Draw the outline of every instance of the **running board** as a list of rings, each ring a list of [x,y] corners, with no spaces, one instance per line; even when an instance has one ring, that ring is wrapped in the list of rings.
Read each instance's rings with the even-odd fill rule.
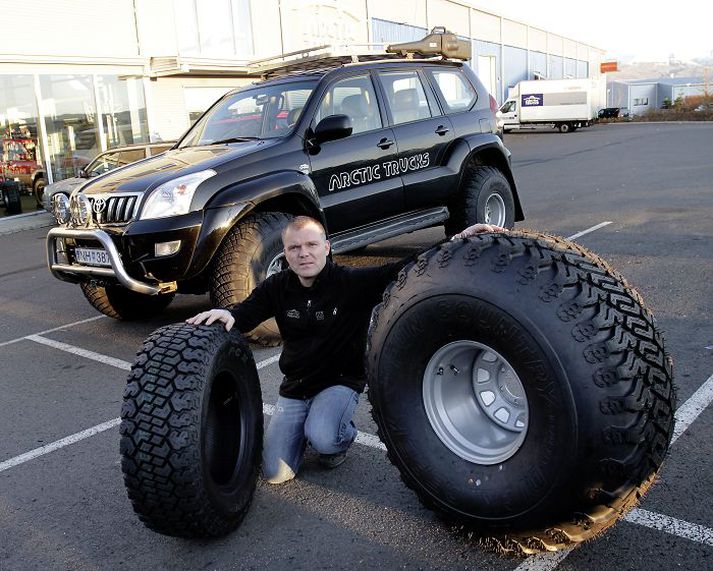
[[[446,206],[437,208],[412,212],[377,223],[346,232],[330,235],[331,248],[334,254],[338,254],[354,250],[376,242],[428,227],[438,225],[449,218],[449,212]]]

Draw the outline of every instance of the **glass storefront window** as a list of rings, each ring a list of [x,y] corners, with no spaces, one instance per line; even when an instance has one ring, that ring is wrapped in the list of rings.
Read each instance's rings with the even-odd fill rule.
[[[40,82],[42,105],[49,148],[48,155],[51,163],[54,180],[60,180],[78,175],[80,169],[88,164],[91,159],[100,152],[101,148],[93,87],[92,77],[87,75],[41,75]]]
[[[117,76],[103,76],[95,77],[103,130],[105,138],[105,148],[110,148],[149,141],[146,107],[144,96],[143,84],[140,79],[134,78],[121,79]]]
[[[38,134],[38,116],[34,88],[34,78],[30,75],[0,75],[0,134],[1,138],[0,159],[0,178],[17,179],[26,190],[31,191],[32,183],[41,167],[42,160]]]

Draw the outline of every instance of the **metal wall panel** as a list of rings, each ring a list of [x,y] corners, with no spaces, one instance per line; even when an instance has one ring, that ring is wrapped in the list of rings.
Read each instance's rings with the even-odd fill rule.
[[[510,87],[514,87],[519,81],[529,79],[528,75],[527,60],[527,50],[510,46],[504,46],[504,78],[503,82],[506,95]]]
[[[378,44],[385,44],[416,41],[422,39],[429,31],[425,28],[392,22],[375,18],[371,18],[372,37],[371,42]]]

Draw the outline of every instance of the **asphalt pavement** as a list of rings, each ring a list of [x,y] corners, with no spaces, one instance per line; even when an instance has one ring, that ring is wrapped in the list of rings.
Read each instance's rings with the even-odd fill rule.
[[[7,221],[0,221],[0,570],[231,569],[428,569],[559,570],[680,568],[713,569],[713,411],[713,334],[710,323],[713,307],[713,123],[692,124],[609,124],[565,134],[554,132],[509,133],[504,140],[513,153],[513,168],[527,220],[517,226],[570,237],[604,257],[636,287],[656,316],[674,360],[679,404],[676,438],[655,485],[634,511],[602,536],[569,551],[523,559],[503,557],[481,549],[443,524],[402,484],[378,440],[365,397],[355,415],[361,435],[344,464],[335,471],[322,471],[309,456],[296,481],[275,487],[260,483],[248,516],[237,532],[217,541],[189,541],[161,536],[147,530],[133,513],[124,489],[119,461],[117,422],[127,371],[143,339],[156,327],[183,319],[209,307],[208,296],[179,296],[162,317],[138,323],[118,322],[98,315],[85,301],[77,285],[56,281],[45,268],[44,240],[50,220],[41,214],[8,230]],[[343,256],[340,261],[353,264],[380,263],[427,247],[444,237],[442,228],[433,228],[370,246],[359,256]],[[280,350],[254,347],[265,403],[275,403],[280,377],[274,358]]]

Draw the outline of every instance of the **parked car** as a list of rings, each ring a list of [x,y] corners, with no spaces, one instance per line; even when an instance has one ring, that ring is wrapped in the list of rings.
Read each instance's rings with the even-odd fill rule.
[[[80,176],[68,178],[46,186],[35,184],[35,194],[38,204],[42,205],[46,210],[51,211],[52,207],[52,198],[56,193],[61,193],[69,197],[75,188],[93,178],[117,168],[164,152],[174,146],[175,142],[162,142],[134,145],[112,149],[99,154],[88,164],[80,170]]]
[[[598,118],[615,118],[619,117],[620,108],[616,107],[612,107],[608,108],[603,108],[598,111]]]
[[[325,223],[334,253],[348,252],[384,239],[431,226],[444,225],[449,236],[478,221],[509,227],[524,218],[510,166],[510,154],[497,134],[496,103],[470,67],[461,60],[404,58],[401,54],[368,56],[341,56],[264,68],[265,81],[228,93],[215,103],[167,153],[110,172],[86,183],[67,200],[53,200],[53,211],[60,225],[47,234],[48,267],[57,278],[79,284],[86,298],[98,311],[118,319],[140,319],[164,310],[177,292],[210,294],[215,308],[241,302],[264,277],[282,269],[281,231],[294,215],[309,215]],[[261,325],[249,338],[264,343],[277,342],[275,321]],[[465,43],[452,34],[434,34],[416,46],[427,54],[443,35],[449,37],[445,49]]]

